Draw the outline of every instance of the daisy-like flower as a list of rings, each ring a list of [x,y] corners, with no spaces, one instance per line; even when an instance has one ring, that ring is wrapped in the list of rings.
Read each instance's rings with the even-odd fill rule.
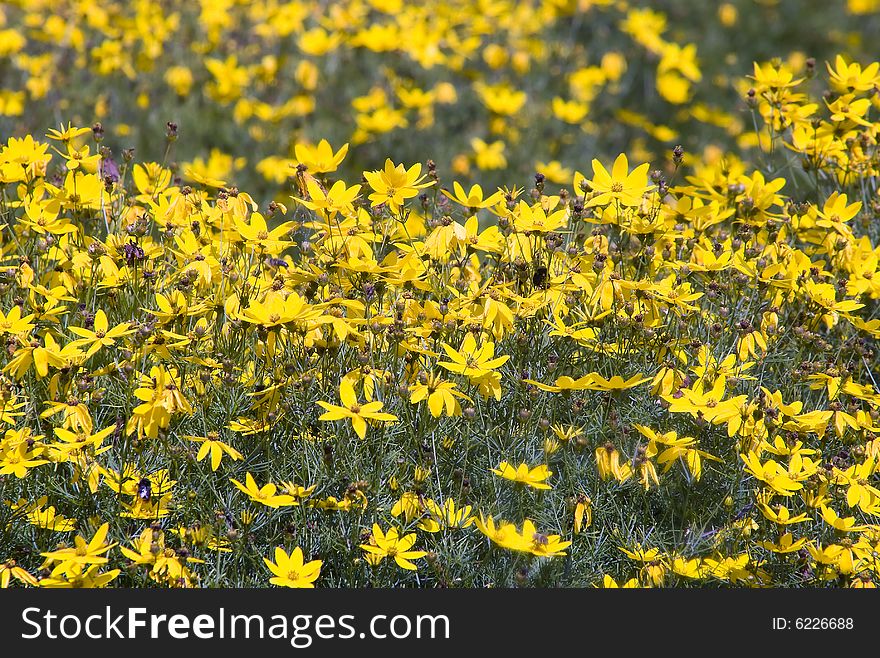
[[[253,501],[269,507],[275,508],[299,505],[298,501],[293,496],[286,494],[277,494],[278,488],[274,483],[268,483],[262,487],[258,487],[252,475],[248,471],[244,484],[234,479],[230,480],[237,488],[248,496]]]
[[[526,485],[536,489],[547,490],[552,487],[544,481],[553,474],[546,465],[541,465],[531,468],[526,464],[522,463],[515,467],[505,461],[500,463],[496,469],[491,469],[493,473],[499,476],[512,481],[518,484]]]
[[[62,571],[68,570],[75,566],[80,567],[107,563],[108,559],[105,554],[118,544],[107,542],[107,536],[109,529],[109,523],[104,523],[88,541],[80,535],[75,536],[75,546],[39,554],[59,563]]]
[[[13,335],[24,334],[32,330],[35,326],[31,321],[36,316],[32,313],[22,317],[22,307],[18,305],[13,305],[6,315],[0,308],[0,335],[9,334]]]
[[[82,338],[70,342],[70,346],[78,348],[88,346],[85,358],[89,358],[105,347],[113,347],[116,340],[134,332],[129,323],[122,323],[110,328],[107,316],[103,310],[99,309],[95,314],[93,330],[77,327],[70,327],[70,331]]]
[[[314,588],[314,581],[319,577],[322,564],[321,560],[304,561],[302,549],[297,546],[289,556],[281,547],[276,547],[274,553],[274,563],[266,558],[262,559],[274,576],[268,581],[272,584],[292,588]]]
[[[630,172],[627,158],[625,154],[620,154],[615,161],[610,174],[596,158],[592,162],[594,177],[588,182],[596,194],[588,201],[587,206],[594,206],[605,205],[615,202],[622,206],[631,207],[638,207],[641,203],[643,194],[652,188],[648,183],[648,171],[649,167],[647,163],[640,165]]]
[[[219,434],[216,432],[208,432],[207,437],[190,436],[186,434],[185,438],[202,444],[196,457],[197,461],[201,461],[210,454],[211,467],[214,472],[218,469],[224,456],[228,456],[234,461],[242,460],[244,458],[242,454],[234,448],[219,439]]]
[[[11,579],[14,578],[23,584],[33,586],[37,586],[38,582],[36,578],[24,569],[18,566],[14,559],[10,559],[0,563],[0,589],[5,589],[9,587]]]
[[[422,380],[411,386],[410,402],[414,404],[427,400],[429,409],[433,417],[438,418],[445,412],[447,416],[461,416],[461,408],[457,398],[472,401],[469,397],[456,390],[456,383],[444,381],[439,377],[432,374],[426,376],[422,384]]]
[[[440,190],[445,196],[459,204],[473,211],[479,209],[489,208],[503,199],[503,194],[500,190],[495,192],[488,196],[484,197],[484,193],[480,185],[473,185],[467,193],[460,183],[454,180],[452,193],[445,189]]]
[[[406,199],[419,195],[419,190],[433,185],[433,181],[426,183],[422,183],[424,177],[421,173],[421,164],[414,164],[407,170],[403,164],[395,165],[391,159],[386,159],[384,169],[380,170],[363,172],[365,178],[374,192],[369,195],[373,207],[383,204],[387,205],[392,211],[397,212]]]
[[[277,254],[291,242],[284,239],[293,226],[293,222],[285,222],[270,231],[266,221],[262,214],[256,212],[251,215],[251,223],[246,223],[237,217],[235,219],[235,226],[241,238],[251,246],[270,254]]]
[[[295,147],[295,155],[298,162],[302,165],[306,167],[308,172],[315,173],[327,173],[335,171],[347,154],[349,147],[348,143],[344,144],[335,154],[327,139],[321,139],[317,145],[312,147],[304,144],[297,144]]]
[[[477,379],[489,374],[508,361],[510,355],[503,355],[499,357],[494,357],[495,347],[494,342],[487,342],[478,347],[476,339],[472,333],[468,333],[458,351],[443,342],[443,347],[451,361],[439,361],[439,365],[452,372],[464,375],[472,379]]]
[[[428,554],[424,551],[411,550],[417,538],[415,533],[401,536],[396,528],[392,527],[385,533],[378,524],[373,524],[370,543],[359,545],[366,553],[365,558],[374,566],[378,564],[385,558],[393,558],[398,565],[403,569],[415,571],[417,567],[411,560],[419,559]]]
[[[318,418],[323,421],[333,421],[347,418],[351,420],[353,427],[359,438],[364,439],[366,435],[368,420],[381,421],[396,421],[398,416],[388,413],[379,411],[383,406],[383,401],[373,401],[361,404],[358,400],[353,386],[350,380],[344,379],[340,382],[339,393],[342,406],[330,404],[324,401],[318,401],[317,404],[328,410]]]

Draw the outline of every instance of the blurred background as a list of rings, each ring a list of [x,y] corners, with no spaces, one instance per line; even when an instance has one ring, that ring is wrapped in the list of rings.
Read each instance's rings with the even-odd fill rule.
[[[738,0],[724,3],[677,0],[650,2],[569,0],[405,2],[401,0],[285,1],[202,0],[188,3],[150,0],[7,0],[0,8],[0,136],[43,135],[60,124],[104,125],[104,143],[118,159],[123,148],[136,148],[136,158],[169,163],[180,179],[216,178],[252,192],[255,198],[288,198],[297,160],[296,147],[327,139],[335,151],[348,142],[350,151],[337,176],[356,181],[363,170],[380,168],[386,157],[408,164],[434,159],[443,185],[452,181],[529,185],[539,170],[551,184],[570,185],[575,170],[588,171],[592,157],[609,158],[624,150],[632,161],[668,160],[668,150],[680,143],[689,152],[715,156],[734,146],[747,155],[757,140],[746,98],[754,62],[784,61],[803,78],[841,52],[865,65],[877,56],[875,35],[880,34],[880,3],[876,0]],[[177,123],[180,140],[166,153],[166,122]]]

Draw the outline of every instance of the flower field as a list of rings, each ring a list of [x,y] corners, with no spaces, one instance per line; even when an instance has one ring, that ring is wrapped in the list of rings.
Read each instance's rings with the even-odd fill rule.
[[[14,0],[0,12],[0,587],[875,587],[880,580],[880,185],[880,65],[870,51],[880,24],[880,4],[871,0],[827,3],[806,13],[798,2],[648,3],[576,0],[403,3],[399,0],[147,2]]]

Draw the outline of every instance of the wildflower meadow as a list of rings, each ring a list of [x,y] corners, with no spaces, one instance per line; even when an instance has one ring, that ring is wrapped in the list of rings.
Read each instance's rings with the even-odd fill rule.
[[[11,0],[0,12],[0,587],[424,587],[875,587],[880,580],[880,145],[880,63],[875,62],[880,6],[876,0],[803,3],[784,0],[740,0],[722,3],[603,1],[204,0],[192,3],[100,0]]]

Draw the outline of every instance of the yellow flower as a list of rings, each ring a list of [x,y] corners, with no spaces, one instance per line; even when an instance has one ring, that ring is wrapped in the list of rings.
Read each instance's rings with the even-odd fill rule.
[[[439,361],[439,365],[454,373],[462,374],[473,380],[487,375],[508,361],[510,355],[503,355],[499,357],[494,357],[495,347],[494,342],[487,342],[478,348],[476,339],[472,333],[468,333],[464,339],[460,348],[456,350],[446,343],[441,344],[452,361]]]
[[[24,569],[18,566],[14,559],[10,559],[0,563],[0,589],[7,589],[12,578],[14,578],[23,584],[33,586],[38,586],[38,580]]]
[[[396,528],[392,527],[385,533],[378,524],[373,524],[369,544],[361,544],[360,547],[365,551],[367,559],[374,567],[386,558],[393,558],[397,565],[404,569],[415,571],[418,567],[411,561],[424,557],[428,552],[417,550],[411,550],[416,541],[416,533],[401,536]]]
[[[363,404],[359,403],[353,386],[349,379],[345,378],[340,382],[339,393],[342,406],[334,405],[321,400],[316,403],[327,411],[318,418],[323,421],[333,421],[347,418],[351,420],[353,428],[361,439],[365,439],[368,420],[389,422],[397,420],[397,416],[389,413],[379,411],[383,406],[383,402],[379,401],[368,402]]]
[[[103,523],[89,541],[80,535],[75,536],[74,547],[58,549],[58,550],[39,554],[58,564],[53,570],[53,574],[68,571],[73,568],[88,565],[106,564],[108,560],[105,554],[118,543],[108,543],[106,539],[109,531],[109,523]]]
[[[547,557],[566,556],[564,550],[571,545],[572,541],[562,541],[560,535],[548,535],[537,531],[536,527],[531,520],[527,519],[523,522],[521,534],[522,544],[528,552],[539,557]]]
[[[442,506],[430,499],[425,502],[426,507],[431,516],[440,523],[443,527],[450,528],[465,528],[471,525],[475,522],[475,518],[472,514],[472,507],[469,505],[458,507],[452,498],[448,498]]]
[[[286,221],[270,231],[262,214],[256,212],[251,215],[251,223],[245,223],[241,218],[235,217],[235,226],[240,236],[250,247],[258,247],[260,251],[264,251],[270,254],[277,254],[285,247],[290,244],[289,240],[283,239],[289,232],[294,223]]]
[[[264,563],[274,575],[268,582],[276,585],[293,588],[314,588],[314,581],[319,577],[322,564],[322,560],[313,560],[306,563],[304,559],[302,549],[297,546],[289,556],[281,547],[276,547],[274,553],[274,563],[267,558],[263,558]]]
[[[528,464],[522,463],[516,467],[505,461],[500,463],[498,467],[490,470],[495,474],[518,484],[524,484],[536,489],[547,490],[552,487],[544,481],[553,474],[546,465],[540,465],[529,469]]]
[[[209,432],[207,437],[202,437],[185,435],[184,438],[201,443],[196,459],[201,461],[210,454],[211,458],[211,467],[214,472],[219,468],[223,456],[227,455],[234,461],[240,460],[244,459],[243,455],[235,449],[217,438],[218,434],[215,432]]]
[[[444,381],[436,375],[431,374],[426,376],[424,383],[420,381],[410,387],[410,402],[416,404],[427,399],[430,412],[433,417],[437,418],[444,413],[448,416],[460,416],[462,412],[457,398],[473,401],[469,397],[456,390],[456,383]]]
[[[794,541],[792,533],[784,533],[779,538],[777,543],[769,541],[757,541],[756,543],[766,549],[778,554],[794,553],[798,551],[808,544],[808,540],[806,536]]]
[[[298,162],[306,167],[307,171],[311,173],[327,173],[336,171],[348,152],[349,144],[344,144],[335,154],[329,142],[325,139],[321,139],[317,146],[311,147],[304,144],[297,144],[295,147],[295,155]]]
[[[866,92],[880,85],[880,63],[874,62],[863,69],[858,62],[847,64],[843,56],[838,54],[835,59],[835,65],[833,69],[830,63],[826,62],[826,67],[829,73],[829,81],[834,91],[841,94],[856,92]]]
[[[507,161],[504,155],[505,146],[504,142],[499,140],[489,144],[479,138],[475,138],[470,141],[471,146],[475,153],[475,161],[478,168],[482,170],[488,170],[501,169],[507,166]]]
[[[484,518],[481,513],[480,519],[475,519],[475,524],[480,531],[494,543],[500,546],[514,550],[526,550],[522,544],[522,538],[517,531],[514,524],[506,521],[499,521],[497,527],[492,515]]]
[[[299,504],[297,500],[292,496],[287,494],[277,494],[278,488],[274,483],[268,483],[261,488],[256,483],[252,475],[248,472],[246,475],[245,485],[234,479],[230,480],[237,488],[248,496],[253,501],[272,508],[277,508],[289,506],[295,506]]]
[[[398,212],[405,200],[419,195],[419,190],[434,185],[434,180],[423,184],[424,177],[421,173],[421,164],[417,163],[406,169],[403,164],[395,165],[390,158],[385,161],[384,169],[380,170],[362,172],[365,178],[374,192],[368,196],[374,207],[385,203],[394,213]]]
[[[631,466],[628,462],[621,463],[621,455],[615,446],[611,443],[607,443],[602,446],[597,447],[595,451],[595,456],[599,475],[604,481],[612,477],[622,483],[627,481],[633,474]]]
[[[610,174],[596,158],[592,162],[594,177],[588,183],[595,194],[588,202],[588,206],[606,205],[614,202],[626,207],[635,207],[641,204],[643,194],[652,188],[647,181],[649,165],[645,163],[630,172],[627,158],[625,154],[620,154],[616,159]]]
[[[6,315],[0,308],[0,335],[7,334],[15,335],[28,333],[36,326],[30,322],[35,316],[33,313],[22,317],[22,307],[19,305],[13,305]]]
[[[592,501],[588,495],[580,494],[575,499],[573,529],[574,534],[579,534],[584,528],[588,528],[592,523],[593,518],[592,505]]]
[[[451,193],[445,188],[441,190],[444,195],[459,204],[473,211],[480,209],[488,208],[498,203],[503,197],[503,193],[499,190],[484,198],[484,194],[480,185],[473,185],[467,193],[459,182],[453,181],[453,193]]]
[[[841,517],[831,508],[823,504],[820,509],[823,520],[829,525],[838,531],[846,533],[851,532],[860,532],[868,529],[868,526],[862,525],[857,525],[854,517]]]
[[[66,143],[71,141],[77,137],[91,132],[91,129],[86,127],[82,128],[73,126],[69,121],[66,128],[62,122],[59,129],[49,129],[49,130],[46,136],[53,140]]]
[[[107,316],[103,310],[99,309],[95,314],[93,331],[78,327],[69,327],[70,331],[82,338],[70,342],[70,347],[80,347],[89,346],[85,358],[89,358],[105,347],[112,347],[119,338],[134,333],[134,329],[129,329],[130,324],[125,322],[110,328]]]

